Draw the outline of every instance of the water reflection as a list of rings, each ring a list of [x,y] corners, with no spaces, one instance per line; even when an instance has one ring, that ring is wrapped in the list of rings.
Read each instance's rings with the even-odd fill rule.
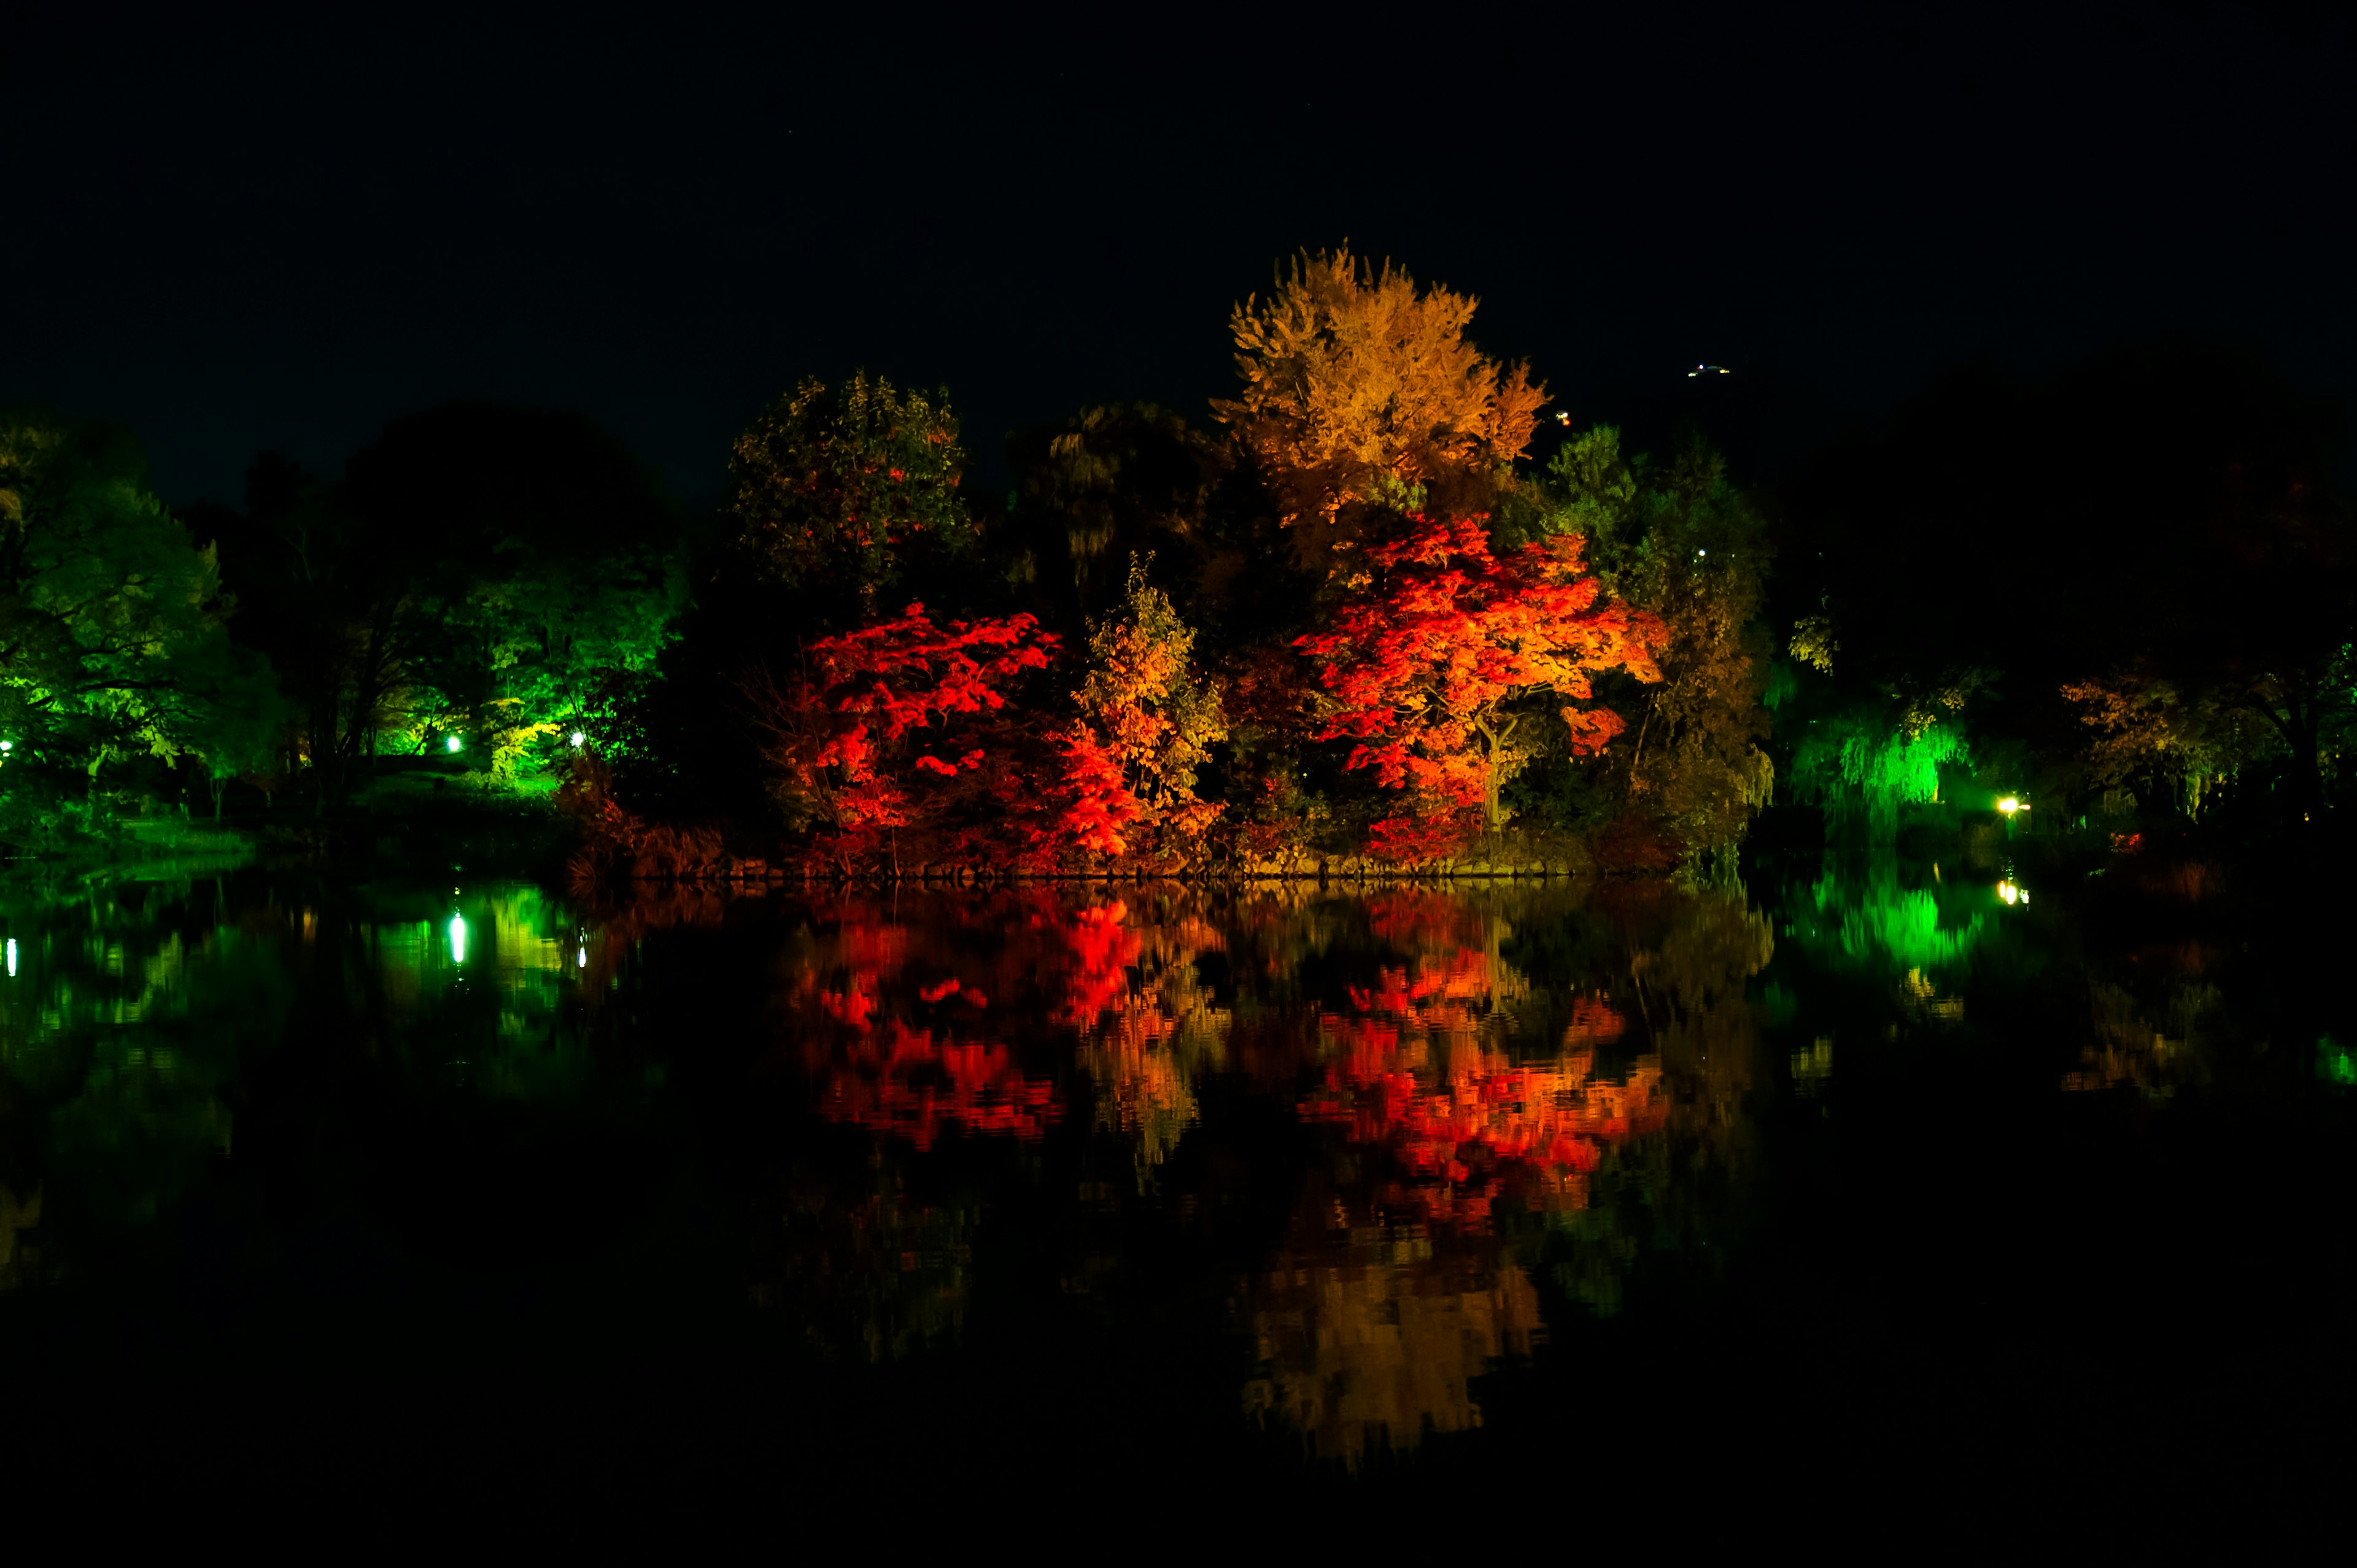
[[[567,1093],[581,1074],[579,1041],[560,1026],[569,986],[565,912],[529,886],[363,898],[238,875],[14,889],[2,906],[9,968],[0,1002],[0,1284],[31,1283],[49,1267],[155,1219],[236,1148],[233,1086],[283,1044],[306,992],[333,1011],[328,1037],[370,1053],[393,1069],[496,1096],[544,1097]],[[58,1230],[65,1251],[41,1242]]]
[[[1592,1370],[1596,1346],[1709,1290],[1757,1232],[1762,1189],[1850,1135],[1903,1151],[1941,1106],[1975,1129],[2028,1083],[2046,1108],[2102,1113],[2101,1091],[2159,1122],[2263,1045],[2217,931],[2158,925],[2058,957],[2072,886],[2052,866],[2012,867],[1830,860],[1745,887],[1624,883],[1368,890],[1147,886],[745,895],[684,888],[599,905],[520,885],[357,888],[266,874],[20,894],[0,909],[16,969],[0,985],[0,1281],[22,1301],[169,1224],[218,1174],[247,1168],[257,1103],[272,1103],[300,1181],[345,1180],[339,1139],[373,1140],[345,1230],[407,1237],[387,1280],[466,1228],[489,1286],[454,1300],[520,1300],[518,1337],[625,1278],[647,1303],[726,1298],[682,1334],[723,1326],[858,1388],[931,1389],[981,1363],[1087,1384],[1058,1354],[1130,1357],[1138,1422],[1200,1398],[1233,1427],[1344,1466],[1458,1443],[1509,1418],[1489,1391]],[[2345,1072],[2344,1022],[2300,1015],[2302,1081]],[[1887,1235],[1912,1230],[1921,1180],[1879,1211]],[[1975,1184],[2013,1179],[1970,1142]]]

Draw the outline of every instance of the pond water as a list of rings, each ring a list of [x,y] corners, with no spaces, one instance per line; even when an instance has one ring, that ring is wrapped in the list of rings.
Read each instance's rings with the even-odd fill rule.
[[[13,893],[0,983],[0,1309],[15,1435],[81,1464],[136,1447],[158,1475],[309,1475],[316,1483],[506,1494],[527,1484],[749,1496],[783,1483],[1036,1488],[1234,1483],[1357,1497],[1372,1482],[1578,1478],[1606,1512],[1859,1484],[2001,1498],[2168,1503],[2190,1453],[2283,1480],[2313,1448],[2294,1434],[2343,1399],[2352,1282],[2346,931],[2202,865],[1808,858],[1714,887],[1601,882],[1368,889],[1150,886],[655,896],[592,908],[529,884],[361,886],[269,869]]]

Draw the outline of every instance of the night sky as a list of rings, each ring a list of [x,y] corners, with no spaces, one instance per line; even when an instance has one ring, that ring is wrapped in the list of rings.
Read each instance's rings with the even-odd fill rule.
[[[457,395],[582,408],[619,432],[689,500],[716,494],[733,432],[794,379],[866,365],[898,381],[951,388],[985,487],[1005,483],[999,433],[1111,398],[1161,400],[1192,415],[1230,383],[1225,313],[1293,249],[1342,241],[1483,298],[1473,335],[1489,351],[1530,359],[1574,417],[1644,421],[1674,408],[1697,360],[1732,366],[1748,392],[1735,445],[1760,478],[1816,440],[1975,356],[2035,371],[2118,340],[2188,333],[2263,352],[2297,380],[2345,399],[2353,390],[2352,34],[2293,10],[2138,6],[2058,24],[2048,8],[1966,7],[1908,23],[1866,9],[1804,19],[1637,8],[1351,10],[1271,24],[1265,9],[1105,8],[1093,18],[931,20],[914,8],[777,8],[760,22],[672,7],[488,23],[476,8],[158,16],[95,5],[18,5],[0,80],[0,165],[8,170],[0,397],[124,420],[146,441],[167,499],[235,498],[253,453],[274,446],[330,473],[390,416]]]

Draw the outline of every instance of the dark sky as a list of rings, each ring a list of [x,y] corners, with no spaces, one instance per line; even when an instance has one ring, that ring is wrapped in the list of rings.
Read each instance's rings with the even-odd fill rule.
[[[2322,392],[2357,392],[2352,203],[2357,145],[2349,30],[2288,9],[1965,7],[1895,21],[1896,6],[1789,16],[1641,6],[1384,10],[1111,6],[1024,20],[893,6],[772,7],[762,20],[665,5],[603,17],[581,6],[517,21],[418,5],[175,16],[18,0],[1,65],[0,396],[124,420],[148,443],[167,499],[236,496],[253,452],[276,446],[331,473],[390,416],[455,395],[581,407],[622,435],[689,499],[716,492],[732,433],[796,377],[865,364],[897,380],[951,387],[985,485],[1003,483],[999,433],[1108,398],[1155,398],[1193,413],[1229,383],[1225,313],[1295,247],[1351,241],[1484,300],[1475,338],[1534,365],[1577,417],[1645,418],[1703,359],[1734,367],[1752,399],[1760,467],[1975,356],[2032,371],[2123,339],[2188,332],[2258,350]]]

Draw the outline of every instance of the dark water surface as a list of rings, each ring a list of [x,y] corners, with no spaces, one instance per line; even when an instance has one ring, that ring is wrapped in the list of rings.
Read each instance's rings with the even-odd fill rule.
[[[594,1510],[968,1487],[1017,1511],[1133,1497],[1141,1517],[1252,1498],[1591,1509],[1590,1530],[1873,1496],[1939,1502],[1958,1521],[2049,1512],[2161,1520],[2206,1508],[2297,1512],[2346,1469],[2352,1253],[2348,930],[2211,869],[1810,858],[1717,889],[1565,882],[1432,889],[1085,887],[649,898],[596,909],[526,885],[359,886],[264,869],[11,897],[0,998],[0,1423],[50,1466],[223,1497],[255,1488]]]

